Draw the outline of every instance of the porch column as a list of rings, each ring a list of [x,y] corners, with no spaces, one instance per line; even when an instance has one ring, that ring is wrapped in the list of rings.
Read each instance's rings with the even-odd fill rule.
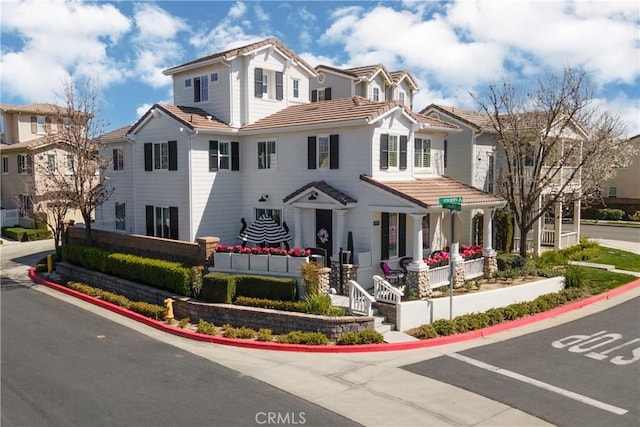
[[[411,264],[424,264],[422,253],[423,244],[422,227],[422,217],[425,215],[419,214],[410,214],[413,221],[413,227],[412,231],[414,236],[413,241],[412,253],[411,254],[413,259]]]
[[[299,208],[293,207],[294,219],[294,228],[295,232],[294,237],[294,248],[302,248],[302,230],[301,209]]]
[[[581,201],[578,197],[578,199],[574,200],[574,204],[573,209],[574,207],[573,217],[574,229],[573,231],[577,233],[577,239],[576,244],[579,243],[580,239],[580,235],[581,229],[580,231],[581,211]]]
[[[493,216],[495,209],[485,209],[483,217],[483,256],[487,257],[491,256],[495,256],[496,252],[492,247],[492,222]]]
[[[544,215],[534,223],[533,230],[533,250],[535,256],[540,256],[541,252],[541,244],[542,234],[544,226]],[[540,195],[536,202],[535,208],[534,212],[539,212],[542,207],[542,195]]]
[[[343,244],[345,234],[344,230],[345,226],[345,218],[346,210],[335,210],[336,216],[336,225],[335,229],[333,233],[333,253],[340,257],[339,251],[341,246],[346,250]]]
[[[554,250],[562,249],[561,245],[562,225],[562,211],[563,205],[561,200],[559,200],[555,203],[554,222]]]

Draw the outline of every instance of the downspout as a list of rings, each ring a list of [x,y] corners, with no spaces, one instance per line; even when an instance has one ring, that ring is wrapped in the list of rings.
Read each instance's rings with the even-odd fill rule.
[[[234,110],[233,93],[234,93],[232,85],[232,77],[231,64],[225,59],[220,62],[228,68],[229,94],[229,126],[233,126],[234,116]]]
[[[198,135],[199,131],[197,129],[192,132],[187,131],[189,133],[188,138],[189,142],[188,159],[188,189],[189,223],[189,241],[192,242],[195,240],[194,232],[193,211],[193,177],[192,156],[192,152],[193,136]],[[182,132],[186,130],[182,126],[179,131]]]
[[[133,166],[132,170],[133,186],[132,184],[133,190],[133,195],[132,193],[133,201],[133,233],[137,235],[137,222],[136,185],[137,180],[136,179],[136,160],[135,139],[135,135],[126,135],[126,139],[129,144],[131,144],[132,151],[133,155]]]

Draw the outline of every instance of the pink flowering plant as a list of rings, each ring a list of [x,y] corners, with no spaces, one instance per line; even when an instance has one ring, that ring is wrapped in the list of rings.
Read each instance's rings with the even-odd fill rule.
[[[435,268],[445,266],[449,264],[449,252],[440,252],[433,256],[429,258],[425,258],[424,261],[430,268]]]
[[[238,245],[233,246],[229,245],[222,245],[218,244],[216,248],[216,252],[221,253],[236,253],[240,254],[263,255],[285,256],[300,257],[310,256],[310,251],[299,248],[295,248],[288,251],[283,248],[263,247],[265,248],[257,247],[253,247],[249,248]]]
[[[230,253],[234,252],[234,247],[232,246],[226,245],[222,245],[218,244],[215,249],[216,252],[221,253]]]
[[[310,250],[306,250],[299,248],[293,248],[295,249],[291,249],[288,253],[289,256],[294,257],[306,257],[311,255],[311,251]]]

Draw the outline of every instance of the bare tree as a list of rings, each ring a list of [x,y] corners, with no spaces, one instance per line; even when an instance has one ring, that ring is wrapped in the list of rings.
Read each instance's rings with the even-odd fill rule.
[[[630,147],[621,137],[626,127],[619,117],[602,110],[596,106],[593,99],[592,84],[586,72],[573,68],[566,68],[561,74],[552,73],[539,78],[533,91],[529,92],[522,90],[506,80],[500,84],[490,84],[486,93],[479,95],[471,94],[490,121],[492,130],[497,134],[499,149],[497,166],[501,184],[501,195],[506,198],[521,236],[520,255],[526,256],[526,235],[544,214],[552,210],[556,202],[589,198],[599,194],[602,182],[613,174],[614,167],[629,153]]]
[[[57,125],[56,132],[47,132],[47,143],[58,147],[66,153],[64,162],[57,162],[56,166],[40,165],[47,169],[41,174],[44,187],[49,189],[49,210],[53,209],[60,213],[64,206],[78,210],[84,221],[87,243],[92,241],[92,222],[95,209],[107,201],[113,191],[103,172],[109,166],[109,160],[101,154],[102,146],[97,138],[103,133],[104,123],[99,117],[100,107],[97,87],[92,80],[78,81],[67,80],[62,83],[62,92],[56,95],[59,99],[53,119]]]

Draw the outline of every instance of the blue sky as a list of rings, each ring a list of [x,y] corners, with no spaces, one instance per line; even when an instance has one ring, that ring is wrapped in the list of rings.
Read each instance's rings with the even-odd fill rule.
[[[235,1],[215,1],[99,2],[52,0],[1,1],[1,103],[53,102],[64,78],[88,76],[99,81],[104,104],[102,115],[110,130],[134,122],[154,102],[172,103],[171,79],[161,74],[162,70],[198,57],[272,36],[276,37],[312,65],[324,64],[339,67],[349,67],[384,63],[390,70],[405,69],[413,73],[421,87],[413,106],[419,110],[431,103],[476,108],[468,93],[481,91],[490,81],[510,80],[522,84],[533,81],[545,69],[559,71],[568,66],[581,66],[591,72],[596,85],[594,100],[600,106],[623,117],[628,124],[627,137],[640,133],[640,4],[636,1],[509,1],[487,0],[438,2],[416,1]]]

